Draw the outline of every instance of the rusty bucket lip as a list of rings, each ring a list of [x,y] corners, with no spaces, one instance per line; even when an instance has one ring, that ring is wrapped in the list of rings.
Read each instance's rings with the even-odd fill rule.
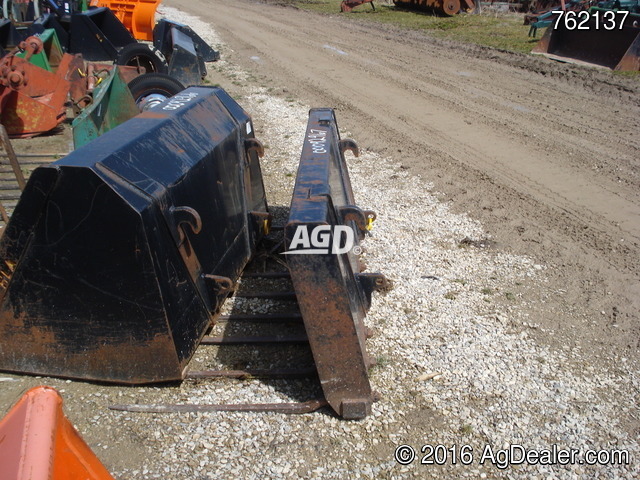
[[[264,234],[255,215],[268,212],[257,154],[244,140],[254,136],[247,132],[248,114],[220,87],[191,87],[179,102],[166,101],[163,119],[140,115],[54,163],[34,171],[0,242],[1,267],[6,274],[5,295],[0,310],[0,368],[6,371],[121,384],[143,384],[182,380],[185,368],[211,321]],[[222,187],[212,190],[209,185],[219,182]],[[8,262],[16,267],[5,272]]]

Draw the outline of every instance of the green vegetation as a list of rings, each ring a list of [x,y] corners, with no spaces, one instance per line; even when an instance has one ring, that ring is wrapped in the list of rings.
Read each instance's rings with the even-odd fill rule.
[[[459,432],[464,435],[469,435],[473,433],[473,429],[472,425],[468,424],[465,424],[460,427]]]
[[[505,292],[505,294],[504,294],[507,300],[511,301],[515,301],[516,299],[516,295],[511,292]]]
[[[618,75],[623,77],[627,77],[636,79],[640,79],[640,71],[613,71],[613,75]]]
[[[523,14],[504,13],[460,14],[453,17],[440,17],[432,13],[397,9],[392,5],[384,5],[377,2],[375,12],[368,3],[358,7],[353,12],[342,14],[358,20],[391,24],[405,28],[426,31],[434,37],[487,46],[510,51],[525,53],[529,53],[543,32],[539,32],[537,39],[528,38],[528,26],[523,26]],[[288,0],[288,3],[295,5],[299,8],[326,14],[339,14],[341,0]]]
[[[384,355],[383,355],[376,357],[376,365],[374,366],[381,368],[386,368],[390,363],[390,361],[388,357]]]
[[[455,300],[457,297],[457,292],[452,291],[448,291],[444,296],[445,299],[451,300]]]

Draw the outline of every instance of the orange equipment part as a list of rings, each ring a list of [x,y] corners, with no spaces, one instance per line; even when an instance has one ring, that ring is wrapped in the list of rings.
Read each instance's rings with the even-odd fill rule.
[[[137,40],[153,41],[153,31],[155,24],[155,13],[162,0],[121,0],[117,1],[109,0],[91,0],[90,5],[109,8]]]
[[[65,416],[62,409],[62,399],[56,390],[50,387],[42,386],[30,389],[14,406],[0,422],[0,480],[114,480]]]

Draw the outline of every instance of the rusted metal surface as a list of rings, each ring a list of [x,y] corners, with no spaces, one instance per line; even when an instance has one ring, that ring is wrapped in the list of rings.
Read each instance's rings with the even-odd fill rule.
[[[619,28],[608,30],[601,27],[603,20],[602,16],[598,21],[594,16],[594,12],[580,29],[575,28],[571,29],[562,21],[558,22],[557,28],[553,25],[549,26],[532,52],[559,61],[571,63],[593,65],[621,71],[640,71],[640,15],[629,14]]]
[[[359,274],[343,281],[350,292],[341,296],[339,287],[333,288],[342,281],[332,272],[313,293],[313,298],[297,296],[290,290],[296,286],[290,273],[282,269],[282,249],[286,243],[282,238],[287,230],[283,229],[269,235],[244,273],[240,291],[234,291],[234,297],[268,299],[274,313],[233,313],[219,317],[208,334],[200,343],[201,355],[209,349],[215,349],[212,354],[230,368],[193,371],[187,371],[183,378],[199,382],[216,380],[257,381],[264,379],[283,379],[294,380],[314,389],[313,398],[323,393],[328,399],[301,403],[267,404],[234,404],[212,405],[203,404],[131,405],[115,406],[128,411],[165,413],[227,410],[232,411],[270,411],[282,413],[300,413],[315,410],[315,405],[328,405],[333,400],[332,409],[345,418],[363,418],[376,397],[369,387],[365,392],[358,388],[362,377],[357,376],[364,371],[364,381],[368,385],[366,370],[372,365],[360,343],[373,334],[359,319],[364,316],[369,304],[371,292],[378,283],[387,284],[383,276],[376,274]],[[342,198],[342,207],[336,207],[343,225],[358,231],[358,239],[368,226],[368,220],[376,214],[355,208],[346,168],[319,162],[309,171],[307,162],[303,158],[300,175],[319,189],[333,190],[338,203]],[[338,315],[338,323],[351,324],[357,338],[355,348],[352,339],[343,334],[344,325],[320,324],[321,319],[318,313],[327,313],[332,317]],[[339,152],[336,164],[344,163],[342,152],[348,149],[357,154],[358,149],[354,142],[337,138],[337,133],[331,131],[335,138],[329,141]],[[328,348],[321,338],[310,339],[308,332],[326,329],[320,335],[330,337]],[[353,362],[362,364],[361,372],[340,370],[344,363]],[[327,310],[325,294],[337,303],[342,303],[341,309]],[[339,375],[346,385],[347,393],[335,386],[334,377]],[[319,149],[317,140],[323,136],[314,130],[314,149]],[[350,264],[358,265],[357,258],[348,258],[343,261]],[[312,303],[311,316],[304,306]],[[324,175],[317,173],[323,169]]]
[[[375,6],[372,0],[343,0],[341,4],[341,12],[346,13],[351,12],[355,8],[366,3],[371,3],[371,6],[374,12],[375,10]]]
[[[82,55],[75,55],[68,65],[66,79],[70,81],[70,88],[69,97],[72,103],[76,115],[79,115],[84,109],[93,104],[95,100],[93,94],[97,86],[114,75],[118,75],[125,84],[141,75],[141,71],[136,67],[93,62],[84,62]],[[120,121],[124,121],[135,115],[130,115]]]
[[[1,117],[12,137],[28,137],[50,131],[66,118],[65,102],[70,99],[77,117],[74,122],[74,142],[77,147],[136,115],[139,111],[125,83],[141,74],[135,67],[119,67],[109,64],[86,64],[81,55],[61,54],[57,45],[55,32],[50,28],[45,45],[38,37],[31,37],[21,44],[21,52],[16,51],[3,59],[0,68],[0,81]],[[39,64],[33,64],[36,56]]]
[[[64,52],[54,29],[47,29],[38,36],[38,39],[42,42],[43,46],[37,54],[31,54],[30,62],[48,71],[55,72],[62,59]],[[26,52],[22,52],[16,55],[22,58]]]
[[[8,223],[9,219],[8,213],[7,213],[6,209],[2,203],[0,203],[0,216],[3,222],[6,224]]]
[[[443,15],[450,16],[456,15],[462,11],[467,12],[474,12],[478,9],[478,4],[477,0],[394,0],[394,4],[399,7],[404,8],[418,10],[425,10],[434,11]]]
[[[267,207],[256,150],[245,148],[254,137],[250,118],[223,89],[192,87],[153,110],[142,114],[51,165],[34,170],[0,242],[0,370],[133,384],[180,380],[193,353],[262,237]]]
[[[79,55],[64,54],[60,62],[54,71],[60,77],[69,82],[69,98],[74,101],[75,95],[87,95],[87,67],[82,56],[78,54]]]
[[[66,119],[66,110],[64,105],[69,91],[69,81],[62,76],[43,69],[33,64],[29,60],[33,54],[39,53],[43,47],[42,42],[36,37],[31,37],[21,43],[20,49],[26,53],[23,59],[16,56],[19,50],[15,50],[0,61],[0,121],[6,128],[11,137],[28,137],[49,131]]]
[[[372,363],[366,353],[365,344],[367,331],[363,321],[370,306],[372,291],[386,288],[388,282],[382,274],[362,274],[357,250],[375,213],[356,208],[344,155],[346,148],[358,153],[354,141],[340,140],[333,109],[313,109],[310,114],[288,220],[285,230],[287,262],[325,398],[334,410],[344,418],[362,418],[369,414],[374,397],[368,378],[368,370]],[[319,238],[318,231],[323,231],[322,235],[326,241],[323,252],[298,249],[299,238]],[[352,232],[353,245],[346,251],[333,250],[332,246],[347,247],[336,240],[345,228]]]
[[[278,368],[276,369],[256,369],[234,370],[217,370],[195,371],[189,371],[185,376],[186,379],[190,379],[199,380],[217,378],[229,378],[243,380],[247,380],[255,378],[286,379],[297,379],[317,376],[316,368],[290,368],[288,369]]]
[[[260,412],[264,413],[268,412],[290,414],[302,414],[311,413],[327,405],[327,402],[323,400],[312,400],[306,402],[284,403],[246,404],[172,404],[145,405],[141,404],[127,405],[111,405],[109,408],[113,410],[133,412],[152,413],[178,413],[201,412],[229,411],[236,412]]]
[[[206,336],[202,339],[201,344],[206,345],[270,345],[283,343],[294,344],[304,344],[308,343],[308,339],[306,335],[294,335],[280,336],[276,335],[266,336]]]
[[[231,321],[240,322],[298,322],[302,321],[302,316],[298,313],[278,313],[274,314],[242,314],[222,315],[217,319],[217,323],[227,322]],[[244,275],[245,279],[246,275]]]

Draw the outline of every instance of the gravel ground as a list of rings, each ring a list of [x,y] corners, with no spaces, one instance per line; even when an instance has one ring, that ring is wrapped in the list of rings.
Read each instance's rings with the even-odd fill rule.
[[[373,234],[362,244],[368,271],[381,271],[393,281],[394,289],[384,295],[375,295],[367,322],[377,333],[368,343],[368,352],[379,361],[370,374],[373,387],[382,397],[366,420],[349,422],[340,420],[328,411],[305,415],[218,413],[194,414],[133,414],[105,410],[110,403],[202,403],[300,401],[315,390],[313,385],[282,381],[188,383],[164,388],[125,388],[90,385],[53,379],[46,382],[61,389],[77,426],[116,478],[204,479],[209,478],[273,479],[288,478],[328,479],[483,478],[639,478],[640,470],[638,441],[626,429],[623,419],[637,418],[639,382],[637,372],[626,358],[611,357],[613,367],[588,363],[579,347],[551,349],[537,342],[533,334],[546,333],[523,312],[529,292],[545,287],[549,268],[526,257],[507,254],[494,244],[482,225],[465,214],[454,214],[426,179],[409,173],[400,164],[361,145],[361,156],[347,158],[357,205],[378,212]],[[161,14],[187,24],[220,50],[223,59],[209,66],[213,78],[230,91],[253,118],[258,137],[267,146],[262,165],[270,206],[288,207],[310,105],[286,98],[286,86],[260,87],[250,76],[226,60],[233,53],[205,23],[176,9],[162,5]],[[628,451],[629,463],[616,465],[502,465],[499,451],[512,445],[535,450],[562,448]],[[444,445],[448,456],[444,465],[421,465],[423,444]],[[418,456],[411,465],[401,466],[393,458],[399,445],[412,445]],[[41,380],[8,375],[0,378],[17,390]],[[340,125],[342,138],[349,137],[349,125]],[[458,446],[457,465],[452,462],[452,446]],[[256,310],[247,304],[227,307]],[[460,457],[460,450],[472,452],[472,457]],[[208,361],[197,356],[195,363]]]
[[[629,478],[638,475],[638,443],[616,424],[616,418],[637,409],[638,376],[620,358],[617,372],[606,371],[589,366],[582,368],[580,350],[552,352],[533,341],[528,332],[540,328],[518,312],[523,293],[545,282],[545,266],[490,248],[477,248],[462,239],[485,240],[483,226],[466,216],[452,214],[446,204],[439,202],[428,180],[411,175],[390,160],[366,149],[359,158],[347,158],[358,205],[376,210],[378,217],[372,236],[365,241],[365,259],[370,271],[381,271],[393,280],[395,288],[385,296],[376,296],[367,320],[377,333],[367,346],[380,365],[373,370],[371,381],[383,399],[374,406],[372,416],[361,422],[344,422],[327,413],[298,416],[267,414],[217,414],[159,417],[156,427],[168,441],[162,463],[184,458],[181,473],[188,476],[260,478],[421,478],[441,475],[466,477]],[[268,147],[262,163],[270,204],[287,207],[297,165],[309,106],[274,95],[264,87],[250,86],[242,89],[239,101],[253,117],[260,138]],[[530,449],[575,448],[583,452],[589,449],[627,449],[632,459],[630,466],[520,466],[501,471],[489,461],[478,464],[486,444],[495,451],[516,443]],[[256,381],[242,384],[181,387],[186,398],[197,403],[291,401],[286,389]],[[394,447],[405,443],[417,449],[424,443],[473,447],[473,464],[437,467],[419,464],[401,467],[393,460]],[[226,81],[244,85],[252,79],[224,60],[229,52],[207,25],[170,8],[162,7],[167,16],[188,23],[222,51],[223,60],[214,66]],[[184,442],[173,442],[176,429]],[[149,473],[157,469],[148,464]]]

